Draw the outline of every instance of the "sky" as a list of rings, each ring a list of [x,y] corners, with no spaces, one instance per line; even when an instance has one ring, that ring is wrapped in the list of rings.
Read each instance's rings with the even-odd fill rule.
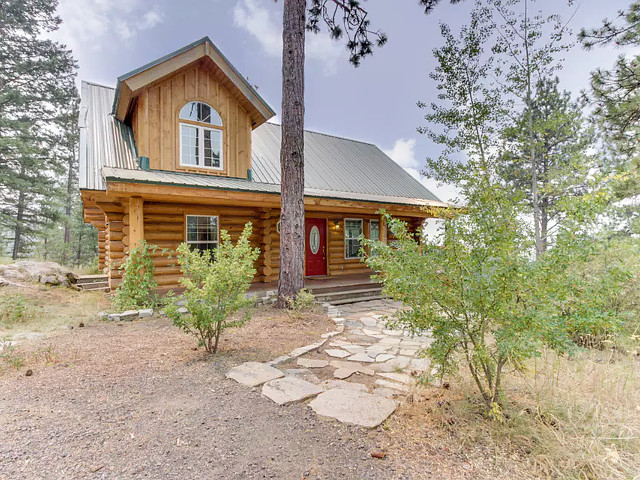
[[[344,42],[331,40],[326,32],[316,35],[308,34],[305,80],[305,128],[326,133],[374,143],[444,201],[452,201],[456,190],[420,176],[425,157],[438,155],[439,149],[415,129],[424,124],[424,113],[415,105],[419,100],[429,102],[435,99],[437,92],[435,82],[428,77],[435,65],[432,50],[442,44],[439,29],[440,21],[455,29],[468,22],[473,0],[450,6],[445,0],[427,17],[417,5],[417,0],[369,0],[365,2],[372,28],[384,31],[389,38],[389,42],[355,68],[350,64]],[[255,85],[261,95],[279,115],[281,103],[281,50],[282,0],[60,0],[58,12],[63,22],[53,37],[64,43],[72,50],[79,65],[79,79],[114,86],[118,76],[162,56],[206,35],[212,40],[237,69]],[[573,15],[569,26],[576,33],[583,27],[598,26],[604,17],[613,18],[618,10],[627,7],[630,0],[574,0],[570,7],[565,0],[538,0],[534,6],[548,14],[557,13],[568,19]],[[621,52],[611,47],[586,50],[576,46],[569,53],[559,74],[561,86],[577,96],[581,89],[588,87],[589,73],[597,67],[610,67]]]

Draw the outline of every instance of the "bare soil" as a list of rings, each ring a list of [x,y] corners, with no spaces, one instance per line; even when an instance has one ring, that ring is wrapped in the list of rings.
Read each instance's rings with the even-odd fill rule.
[[[178,330],[166,318],[150,318],[129,323],[85,322],[85,327],[63,330],[46,339],[20,343],[19,351],[26,361],[21,369],[5,368],[0,377],[0,479],[136,478],[225,479],[381,479],[398,478],[393,462],[372,458],[369,452],[377,450],[378,433],[319,418],[304,404],[281,407],[261,396],[259,389],[249,389],[223,377],[232,365],[248,360],[267,360],[318,338],[320,333],[334,328],[332,322],[320,313],[299,318],[271,309],[260,309],[249,324],[225,335],[219,355],[210,355],[195,347],[195,340]]]

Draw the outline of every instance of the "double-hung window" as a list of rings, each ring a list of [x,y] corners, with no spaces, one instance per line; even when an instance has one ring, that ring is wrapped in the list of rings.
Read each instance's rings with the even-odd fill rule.
[[[223,169],[223,130],[222,119],[215,109],[203,102],[189,102],[180,110],[180,165],[221,170]]]
[[[218,247],[219,241],[219,218],[217,216],[186,215],[186,242],[191,249],[196,249],[201,251],[208,250],[214,250]]]
[[[360,245],[359,237],[363,234],[363,219],[345,219],[344,224],[345,228],[344,232],[345,250],[345,258],[350,259],[361,258]]]
[[[380,239],[380,221],[376,219],[373,219],[369,221],[369,239],[373,241],[379,241]],[[371,247],[370,255],[375,255],[374,249],[372,248]]]

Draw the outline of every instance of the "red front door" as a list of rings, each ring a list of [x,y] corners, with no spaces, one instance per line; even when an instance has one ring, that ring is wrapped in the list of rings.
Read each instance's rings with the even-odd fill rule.
[[[326,219],[306,218],[305,236],[306,276],[327,275],[326,254]]]

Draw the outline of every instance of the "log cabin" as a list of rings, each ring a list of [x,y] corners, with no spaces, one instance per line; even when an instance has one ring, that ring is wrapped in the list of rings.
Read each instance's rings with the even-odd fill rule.
[[[276,113],[208,38],[204,38],[119,77],[114,88],[87,82],[82,82],[80,112],[79,181],[85,221],[98,228],[99,265],[106,273],[112,291],[121,281],[122,271],[117,268],[132,249],[143,240],[171,252],[183,241],[200,250],[218,246],[220,228],[229,232],[234,242],[247,222],[253,222],[252,243],[260,249],[255,282],[277,281],[279,270],[280,146],[280,126],[267,121]],[[359,235],[389,241],[381,209],[407,221],[416,233],[436,209],[447,206],[373,144],[315,132],[305,131],[305,274],[309,277],[329,277],[370,272],[361,259]],[[164,290],[179,288],[181,270],[174,256],[158,251],[153,256],[157,284]]]

